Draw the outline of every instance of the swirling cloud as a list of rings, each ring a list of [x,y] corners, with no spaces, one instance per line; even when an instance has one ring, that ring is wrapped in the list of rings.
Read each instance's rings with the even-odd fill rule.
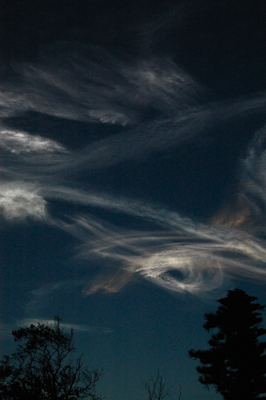
[[[141,276],[166,289],[176,292],[188,292],[196,294],[211,291],[222,285],[226,277],[247,277],[260,280],[266,280],[265,258],[266,254],[265,242],[237,229],[211,227],[207,225],[196,223],[189,219],[181,217],[178,213],[154,208],[146,204],[125,202],[121,201],[119,203],[114,201],[112,205],[113,212],[126,213],[150,220],[158,227],[151,231],[128,231],[124,229],[110,226],[106,223],[85,216],[74,219],[72,223],[60,222],[55,222],[62,229],[81,240],[84,244],[80,248],[79,257],[89,261],[101,258],[103,263],[119,266],[124,272],[108,272],[98,277],[92,285],[88,286],[85,292],[91,294],[98,290],[117,291],[137,276]],[[107,205],[108,201],[104,200],[98,206]]]

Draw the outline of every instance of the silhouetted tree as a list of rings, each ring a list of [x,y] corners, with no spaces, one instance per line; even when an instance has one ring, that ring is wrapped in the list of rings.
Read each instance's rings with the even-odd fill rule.
[[[253,302],[259,299],[248,295],[245,291],[238,289],[233,290],[228,290],[226,297],[219,300],[220,305],[215,313],[206,313],[205,316],[206,321],[203,328],[209,332],[215,330],[208,343],[212,347],[207,350],[189,350],[189,356],[195,359],[199,359],[201,364],[196,369],[200,374],[199,381],[208,388],[211,384],[221,393],[225,400],[247,400],[266,399],[266,396],[260,397],[266,394],[266,357],[264,353],[266,348],[266,342],[260,342],[259,337],[265,334],[266,330],[261,327],[262,320],[261,313],[265,306]]]
[[[57,316],[52,325],[38,323],[37,325],[33,324],[26,328],[22,328],[12,331],[15,340],[20,342],[15,353],[10,356],[5,356],[0,363],[0,399],[5,400],[67,400],[86,399],[97,400],[101,399],[96,395],[96,384],[101,375],[101,371],[95,369],[89,370],[83,367],[82,356],[74,360],[70,357],[75,350],[73,340],[73,330],[68,334],[64,332],[60,325],[60,320]]]
[[[147,392],[148,396],[148,400],[162,400],[166,398],[167,397],[171,397],[173,393],[171,389],[167,389],[164,380],[163,375],[161,374],[159,369],[158,368],[156,377],[153,377],[147,381],[142,381],[142,383]],[[181,398],[181,385],[180,387],[179,397],[178,400],[182,399]]]

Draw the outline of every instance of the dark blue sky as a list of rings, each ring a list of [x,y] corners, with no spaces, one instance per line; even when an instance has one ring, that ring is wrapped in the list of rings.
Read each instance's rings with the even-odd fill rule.
[[[263,1],[133,1],[65,1],[63,5],[59,2],[22,0],[1,3],[0,20],[1,61],[0,126],[1,171],[0,190],[1,256],[0,339],[4,354],[13,349],[11,329],[37,321],[52,320],[55,315],[61,316],[66,329],[74,327],[77,348],[84,353],[87,366],[105,369],[98,389],[110,400],[126,400],[146,399],[141,381],[149,379],[160,368],[167,382],[177,393],[181,384],[183,400],[212,400],[221,398],[212,391],[207,391],[197,382],[196,363],[187,356],[189,349],[205,346],[208,338],[202,328],[204,312],[215,310],[217,299],[225,295],[228,289],[242,288],[265,304],[265,257],[266,155],[265,6]]]

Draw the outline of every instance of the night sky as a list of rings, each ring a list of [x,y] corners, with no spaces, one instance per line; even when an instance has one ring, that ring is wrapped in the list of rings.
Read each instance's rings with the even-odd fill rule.
[[[103,368],[104,373],[97,388],[107,400],[144,400],[146,395],[141,380],[148,380],[160,368],[168,387],[172,387],[177,400],[180,385],[182,389],[182,400],[221,400],[212,388],[209,392],[197,381],[196,362],[188,357],[188,350],[207,346],[208,335],[203,331],[204,313],[217,309],[216,300],[224,296],[228,289],[241,288],[265,305],[266,263],[266,78],[266,6],[264,1],[254,0],[132,1],[96,0],[90,1],[0,0],[0,169],[0,269],[0,335],[1,355],[15,350],[10,330],[38,321],[49,321],[59,314],[66,330],[72,325],[78,353],[84,353],[84,361],[90,367]]]

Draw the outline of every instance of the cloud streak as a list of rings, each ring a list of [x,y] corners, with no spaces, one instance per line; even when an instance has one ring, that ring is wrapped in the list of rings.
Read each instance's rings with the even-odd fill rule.
[[[32,153],[45,153],[47,157],[48,153],[61,152],[65,152],[66,150],[62,145],[52,140],[47,139],[42,137],[38,135],[31,135],[26,132],[13,130],[8,129],[4,127],[0,127],[0,147],[7,151],[15,154]]]
[[[19,320],[12,324],[8,323],[0,323],[0,329],[1,339],[8,340],[10,339],[12,334],[12,330],[21,328],[21,327],[25,328],[33,324],[34,325],[41,324],[54,325],[54,320],[52,320],[41,318],[28,318]],[[92,326],[77,324],[68,323],[60,322],[60,325],[63,330],[71,331],[69,330],[73,329],[75,333],[86,333],[90,335],[108,335],[113,333],[113,329],[107,327],[97,326]]]
[[[76,332],[78,332],[83,333],[81,332],[92,334],[92,335],[97,334],[109,334],[113,333],[113,330],[109,328],[105,327],[88,326],[86,325],[75,324],[60,322],[60,325],[62,329],[70,330],[72,329]],[[38,323],[43,324],[54,325],[54,320],[41,319],[37,318],[39,319],[24,319],[20,321],[19,321],[18,325],[22,327],[28,326],[32,324],[37,325]]]

